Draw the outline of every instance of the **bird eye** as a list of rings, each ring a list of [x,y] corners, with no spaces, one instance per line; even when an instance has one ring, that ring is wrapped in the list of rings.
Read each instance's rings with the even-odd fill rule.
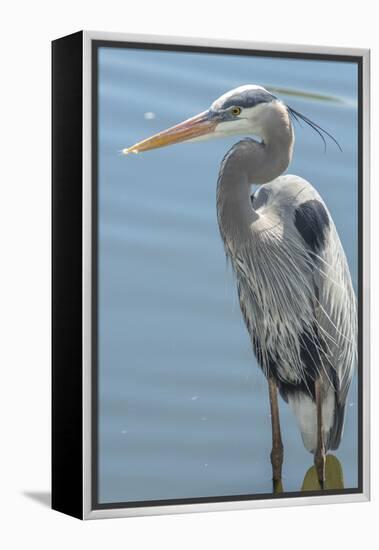
[[[239,107],[233,107],[231,110],[232,114],[235,116],[237,116],[241,114],[241,108]]]

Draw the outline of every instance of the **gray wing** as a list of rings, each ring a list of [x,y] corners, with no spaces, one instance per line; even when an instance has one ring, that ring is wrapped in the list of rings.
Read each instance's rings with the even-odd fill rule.
[[[306,201],[297,207],[295,211],[295,225],[306,244],[312,265],[313,278],[315,290],[315,314],[319,334],[324,346],[327,359],[325,367],[330,373],[335,393],[335,406],[333,426],[329,436],[329,447],[335,449],[339,446],[344,422],[346,398],[350,385],[357,359],[357,320],[356,301],[346,257],[333,221],[325,205],[320,197],[315,194],[315,198]]]

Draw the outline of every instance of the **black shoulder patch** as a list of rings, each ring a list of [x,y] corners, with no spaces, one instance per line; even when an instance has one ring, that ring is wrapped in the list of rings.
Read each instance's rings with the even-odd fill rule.
[[[319,252],[325,243],[326,233],[330,225],[329,216],[325,208],[321,202],[315,199],[313,199],[305,202],[296,209],[295,214],[295,225],[297,229],[310,249],[314,252]]]

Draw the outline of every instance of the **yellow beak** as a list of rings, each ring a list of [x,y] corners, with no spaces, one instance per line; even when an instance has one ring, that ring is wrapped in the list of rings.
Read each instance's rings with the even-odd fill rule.
[[[138,153],[190,140],[210,133],[214,131],[217,125],[217,121],[209,119],[208,111],[205,111],[185,121],[135,144],[128,148],[123,149],[122,153],[126,155],[132,153]]]

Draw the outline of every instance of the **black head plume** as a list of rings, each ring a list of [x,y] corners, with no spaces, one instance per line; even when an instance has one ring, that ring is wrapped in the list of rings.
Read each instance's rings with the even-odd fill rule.
[[[325,150],[326,152],[326,141],[324,135],[329,137],[337,146],[342,153],[342,148],[336,139],[327,131],[318,125],[310,119],[304,115],[297,111],[293,109],[287,105],[287,109],[291,119],[299,123],[300,125],[300,120],[304,121],[308,125],[320,136],[323,141]]]

